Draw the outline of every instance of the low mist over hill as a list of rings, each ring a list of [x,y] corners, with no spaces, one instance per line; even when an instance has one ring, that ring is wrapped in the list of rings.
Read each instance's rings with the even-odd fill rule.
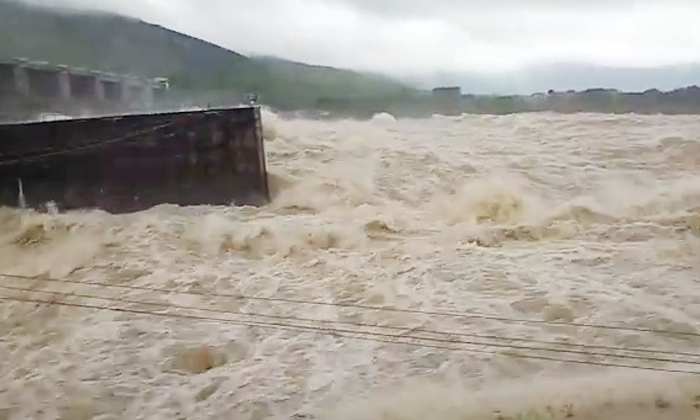
[[[0,57],[24,57],[28,59],[150,77],[168,77],[175,91],[184,91],[183,96],[197,94],[216,101],[216,96],[241,96],[248,92],[258,92],[267,103],[286,109],[315,107],[318,101],[328,101],[350,98],[392,98],[415,94],[415,90],[389,78],[320,66],[314,66],[277,59],[248,57],[201,40],[135,19],[102,13],[89,13],[72,10],[40,8],[9,0],[0,0]]]

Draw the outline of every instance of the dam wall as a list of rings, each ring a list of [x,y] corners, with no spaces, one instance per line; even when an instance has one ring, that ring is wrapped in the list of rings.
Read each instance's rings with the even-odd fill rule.
[[[195,205],[262,205],[270,200],[268,188],[260,110],[257,106],[194,111],[133,114],[128,115],[0,124],[0,206],[23,207],[41,209],[51,202],[60,210],[98,208],[113,213],[124,213],[144,210],[160,204]]]
[[[16,58],[9,59],[0,57],[0,120],[12,120],[23,119],[42,113],[58,113],[72,116],[116,113],[141,112],[153,109],[155,99],[167,89],[167,79],[148,79],[99,71]]]

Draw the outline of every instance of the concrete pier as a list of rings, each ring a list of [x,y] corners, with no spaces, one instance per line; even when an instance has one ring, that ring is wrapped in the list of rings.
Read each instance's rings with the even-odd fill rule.
[[[23,114],[41,112],[56,112],[69,115],[91,113],[102,113],[145,112],[153,109],[155,97],[163,94],[158,91],[167,89],[167,83],[163,83],[164,78],[148,79],[91,70],[28,60],[20,58],[5,59],[0,57],[0,117],[12,118]]]
[[[463,111],[461,101],[461,87],[440,87],[433,89],[432,94],[433,92],[434,112],[447,116],[452,116],[461,115]]]

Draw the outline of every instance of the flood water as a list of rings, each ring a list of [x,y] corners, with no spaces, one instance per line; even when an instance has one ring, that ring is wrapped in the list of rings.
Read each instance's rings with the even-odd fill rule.
[[[700,117],[529,114],[400,120],[382,114],[369,121],[287,120],[265,113],[266,149],[275,201],[264,208],[160,206],[138,214],[114,216],[96,210],[49,215],[0,208],[0,273],[20,276],[0,278],[0,306],[0,419],[293,419],[356,420],[607,419],[616,420],[697,419],[700,414],[700,375],[648,370],[700,371]],[[67,280],[53,283],[33,276]]]

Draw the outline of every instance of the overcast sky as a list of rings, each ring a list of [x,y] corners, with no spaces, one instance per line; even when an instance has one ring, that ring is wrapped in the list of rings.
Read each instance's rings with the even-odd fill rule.
[[[162,25],[210,41],[239,52],[272,55],[304,62],[401,75],[418,74],[436,71],[506,72],[534,65],[558,62],[577,62],[616,66],[651,66],[700,62],[700,0],[200,0],[28,0],[45,4],[66,5],[118,12]]]

